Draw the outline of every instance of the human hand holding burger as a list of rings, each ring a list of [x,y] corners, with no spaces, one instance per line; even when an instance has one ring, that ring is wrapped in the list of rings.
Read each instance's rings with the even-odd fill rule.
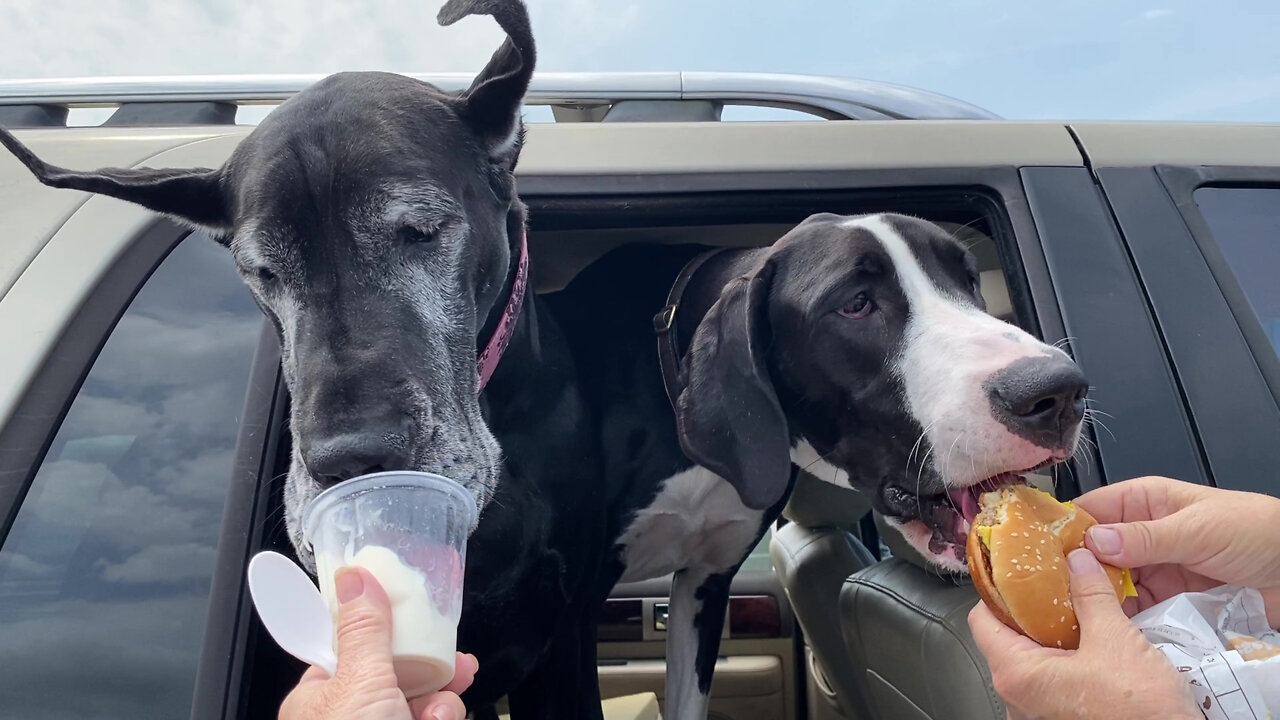
[[[1202,591],[1226,584],[1257,588],[1264,598],[1270,627],[1280,627],[1280,499],[1268,495],[1219,489],[1160,477],[1143,477],[1099,488],[1076,499],[1076,505],[1093,515],[1101,525],[1088,531],[1087,546],[1104,562],[1131,569],[1138,596],[1125,604],[1130,616],[1180,593]]]
[[[983,599],[968,616],[975,640],[989,663],[995,688],[1004,700],[1011,718],[1203,718],[1185,681],[1160,652],[1130,622],[1119,602],[1129,589],[1127,575],[1114,567],[1104,567],[1084,545],[1085,532],[1095,523],[1088,513],[1023,485],[984,494],[967,549],[975,585]]]

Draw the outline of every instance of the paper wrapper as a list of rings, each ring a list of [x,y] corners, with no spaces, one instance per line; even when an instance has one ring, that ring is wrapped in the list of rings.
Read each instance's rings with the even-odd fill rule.
[[[1136,615],[1132,621],[1187,679],[1206,718],[1210,720],[1265,720],[1280,712],[1280,634],[1268,626],[1262,597],[1256,590],[1230,586],[1225,586],[1204,592],[1177,595]]]

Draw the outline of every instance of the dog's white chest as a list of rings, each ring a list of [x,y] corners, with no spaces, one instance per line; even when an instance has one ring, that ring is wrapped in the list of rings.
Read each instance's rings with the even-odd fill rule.
[[[736,491],[728,482],[698,465],[667,479],[652,503],[639,511],[618,542],[623,545],[626,567],[621,582],[631,582],[663,576],[688,567],[702,567],[712,570],[726,569],[738,563],[750,548],[760,530],[763,512],[750,510],[742,504]]]

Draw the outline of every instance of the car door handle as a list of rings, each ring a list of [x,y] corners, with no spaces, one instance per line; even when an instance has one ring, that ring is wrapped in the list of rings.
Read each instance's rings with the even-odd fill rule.
[[[663,632],[667,631],[669,607],[669,603],[655,603],[653,607],[654,609],[653,629],[658,632]]]

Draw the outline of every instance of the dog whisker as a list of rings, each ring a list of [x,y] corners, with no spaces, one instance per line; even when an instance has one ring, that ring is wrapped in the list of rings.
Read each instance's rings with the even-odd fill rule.
[[[944,478],[950,476],[948,469],[951,463],[951,455],[961,438],[965,437],[966,433],[962,433],[957,435],[948,451],[946,458],[942,465],[942,473]],[[949,493],[944,492],[943,496],[945,500],[952,508],[956,513],[962,515],[961,509],[956,506]]]
[[[1085,398],[1085,412],[1089,415],[1100,415],[1114,419],[1114,416],[1109,413],[1107,413],[1096,408],[1096,401],[1090,398]]]
[[[917,513],[923,518],[923,507],[921,501],[920,491],[922,483],[922,477],[923,471],[927,465],[930,457],[933,453],[935,449],[931,444],[927,449],[918,469],[915,495],[917,504]]]
[[[930,431],[935,426],[937,421],[936,420],[925,427],[913,445],[908,455],[904,469],[904,473],[909,471],[909,467],[913,458],[916,454]]]
[[[1098,417],[1098,413],[1090,409],[1086,409],[1084,417],[1084,424],[1099,427],[1107,432],[1111,437],[1113,441],[1118,441],[1118,439],[1108,426]]]
[[[972,451],[971,444],[972,434],[966,441],[965,453],[970,456],[971,466],[971,476],[976,477],[978,473],[976,469],[976,459]]]

